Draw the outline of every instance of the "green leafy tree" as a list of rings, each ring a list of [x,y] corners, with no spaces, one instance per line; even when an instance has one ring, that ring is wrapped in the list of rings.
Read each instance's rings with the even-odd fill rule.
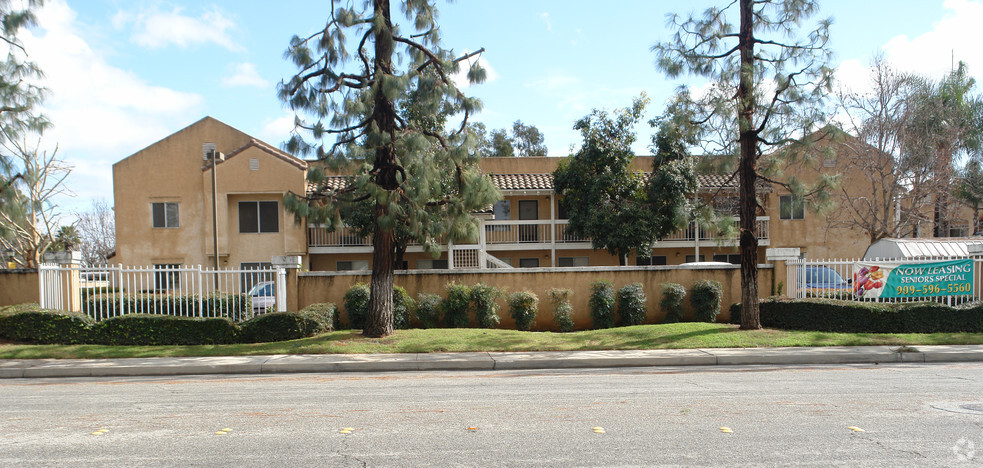
[[[759,176],[758,162],[768,149],[778,148],[777,158],[800,150],[812,140],[797,142],[794,137],[812,133],[811,128],[820,117],[821,106],[817,105],[829,92],[831,72],[827,65],[830,55],[827,48],[830,20],[823,20],[799,40],[799,28],[806,19],[819,10],[816,0],[734,0],[722,8],[711,7],[698,16],[669,15],[669,25],[677,30],[671,40],[653,45],[657,66],[671,78],[687,73],[707,78],[713,85],[700,96],[694,96],[685,88],[677,94],[676,105],[692,116],[688,121],[699,128],[697,134],[710,154],[725,154],[738,159],[736,175],[739,183],[739,199],[742,306],[742,329],[759,329],[760,325],[757,270],[758,241],[755,235],[755,219],[760,206],[755,190]]]
[[[957,198],[970,206],[973,211],[972,228],[973,230],[972,235],[978,235],[980,231],[979,211],[983,201],[983,165],[976,158],[968,161],[962,170],[956,186],[956,190],[954,194]]]
[[[632,170],[630,166],[635,157],[632,145],[636,138],[634,127],[642,115],[648,99],[643,96],[634,101],[632,107],[618,110],[613,119],[605,112],[596,110],[576,123],[574,128],[580,130],[584,141],[578,152],[562,161],[554,173],[555,190],[569,216],[568,232],[590,238],[594,249],[604,249],[618,257],[620,265],[626,265],[630,250],[649,251],[653,243],[685,226],[689,219],[692,207],[689,198],[696,192],[697,182],[692,161],[686,153],[682,128],[667,119],[655,120],[649,123],[659,128],[651,147],[655,155],[651,177],[646,181],[645,175]]]
[[[567,231],[574,235],[590,238],[594,249],[605,249],[618,258],[621,265],[627,265],[627,257],[632,249],[648,250],[654,240],[651,213],[645,202],[645,186],[643,174],[631,170],[630,165],[635,156],[631,146],[636,140],[634,127],[642,116],[648,100],[644,96],[636,99],[631,107],[617,110],[613,116],[596,109],[575,123],[574,129],[579,130],[584,141],[578,151],[561,162],[553,174],[555,191],[569,217]]]
[[[506,129],[498,129],[496,130],[492,130],[489,134],[489,145],[491,149],[491,154],[488,156],[497,157],[514,157],[515,153],[513,143]]]
[[[309,170],[309,181],[318,188],[310,194],[287,194],[284,203],[298,217],[325,224],[331,230],[345,223],[343,212],[354,203],[367,202],[371,205],[373,254],[370,302],[363,333],[373,337],[386,336],[393,332],[393,270],[398,244],[397,231],[401,229],[433,255],[439,254],[441,241],[461,242],[477,238],[477,220],[470,214],[501,198],[491,181],[478,171],[474,137],[466,130],[469,116],[480,109],[480,101],[464,96],[451,79],[463,62],[484,50],[458,57],[441,47],[434,6],[425,0],[406,0],[402,4],[405,22],[393,17],[389,0],[364,1],[361,7],[340,7],[333,11],[324,28],[307,37],[294,37],[285,55],[299,68],[298,73],[278,86],[279,97],[298,113],[294,133],[284,148],[298,154],[314,154],[331,170],[352,172],[352,180],[342,189],[325,188],[323,169]],[[449,132],[427,116],[462,115],[461,124]],[[476,61],[468,68],[467,77],[473,83],[482,82],[486,74]]]
[[[513,123],[512,131],[513,145],[518,157],[543,156],[547,156],[548,149],[544,142],[546,137],[533,125],[526,125],[518,120]]]
[[[908,150],[912,152],[909,157],[926,165],[931,172],[929,183],[934,201],[933,220],[935,237],[948,237],[950,217],[949,206],[956,171],[955,164],[960,156],[978,154],[983,144],[983,99],[974,94],[975,80],[970,76],[966,65],[960,61],[959,66],[939,81],[923,80],[919,89],[911,98],[914,102],[906,133]]]
[[[498,129],[488,132],[485,125],[479,122],[470,124],[477,141],[476,153],[483,157],[512,157],[547,156],[548,150],[544,143],[546,137],[533,125],[526,125],[518,120],[512,125],[511,136],[508,129]]]

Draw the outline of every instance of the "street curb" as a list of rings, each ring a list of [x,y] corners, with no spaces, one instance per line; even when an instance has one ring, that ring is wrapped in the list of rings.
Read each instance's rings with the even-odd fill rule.
[[[893,347],[889,346],[790,348],[735,348],[611,351],[523,352],[487,352],[412,354],[284,355],[163,358],[95,359],[63,360],[54,359],[32,360],[0,360],[0,379],[33,378],[207,375],[238,374],[378,372],[429,371],[487,371],[681,366],[883,364],[899,363],[983,362],[983,345],[951,345],[942,346]]]

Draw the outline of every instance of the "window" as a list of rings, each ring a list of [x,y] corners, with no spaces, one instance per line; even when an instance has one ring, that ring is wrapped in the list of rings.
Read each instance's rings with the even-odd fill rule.
[[[163,290],[176,289],[180,287],[180,272],[176,270],[182,266],[179,264],[154,264],[154,286],[156,290]]]
[[[277,201],[245,201],[239,203],[239,233],[274,233],[279,232],[279,207]]]
[[[787,220],[799,220],[804,219],[804,198],[792,195],[782,195],[780,198],[780,219]]]
[[[270,270],[272,270],[272,263],[268,262],[246,262],[240,264],[240,270],[248,270],[240,274],[240,287],[243,292],[249,292],[255,284],[262,282],[275,280],[274,275]],[[254,272],[247,272],[249,270],[261,270]]]
[[[724,262],[739,265],[740,263],[740,254],[714,254],[712,258],[714,262]]]
[[[657,256],[640,256],[636,257],[636,265],[667,265],[667,256],[661,255]]]
[[[589,266],[589,257],[559,257],[557,263],[558,267],[584,267]]]
[[[685,259],[685,263],[697,262],[704,262],[705,260],[705,255],[700,255],[698,260],[695,259],[697,258],[693,255],[686,255]]]
[[[416,264],[416,269],[448,269],[448,264],[447,260],[437,260],[425,259],[423,260],[418,260]]]
[[[519,268],[536,268],[540,266],[539,262],[539,258],[519,258]]]
[[[967,237],[970,235],[969,230],[969,225],[966,223],[961,223],[959,224],[950,224],[949,229],[948,237]]]
[[[152,203],[153,225],[154,228],[175,228],[179,227],[179,212],[178,203],[174,202],[158,202],[156,203]]]
[[[336,271],[355,271],[368,270],[368,260],[356,260],[354,261],[338,261],[336,265]]]
[[[502,200],[495,203],[493,208],[495,220],[510,220],[510,201],[506,200]]]

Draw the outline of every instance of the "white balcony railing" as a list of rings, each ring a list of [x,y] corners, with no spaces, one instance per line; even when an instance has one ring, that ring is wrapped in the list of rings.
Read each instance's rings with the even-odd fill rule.
[[[485,244],[493,245],[552,244],[555,238],[556,244],[584,243],[590,241],[586,238],[570,234],[566,231],[568,220],[556,220],[555,224],[549,220],[493,220],[484,222]],[[324,227],[312,226],[308,228],[308,247],[358,247],[371,246],[371,239],[366,236],[358,236],[349,228],[342,228],[330,233]],[[663,242],[696,242],[696,227],[692,222],[690,226],[662,239]],[[755,224],[756,235],[761,242],[769,239],[770,217],[757,217]],[[718,240],[710,231],[701,229],[699,233],[699,241],[714,241]]]
[[[318,226],[310,226],[308,229],[308,247],[343,247],[366,246],[371,246],[371,239],[367,236],[357,236],[353,229],[345,227],[329,232],[326,228]]]
[[[688,227],[662,239],[664,241],[686,241],[695,242],[697,237],[695,223],[691,223]],[[770,221],[770,217],[758,217],[755,222],[755,234],[759,241],[765,240],[769,240]],[[717,237],[710,231],[705,229],[699,229],[699,241],[716,241]],[[734,219],[735,228],[739,221]]]

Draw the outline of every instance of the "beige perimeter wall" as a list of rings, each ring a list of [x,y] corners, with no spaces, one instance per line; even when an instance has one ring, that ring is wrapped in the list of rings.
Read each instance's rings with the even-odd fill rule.
[[[568,288],[574,291],[571,301],[574,311],[574,319],[577,330],[590,328],[591,320],[587,305],[590,294],[590,284],[599,279],[610,280],[616,289],[633,282],[641,283],[647,296],[648,323],[660,323],[665,316],[658,306],[662,296],[662,284],[669,282],[681,283],[689,291],[697,280],[707,279],[720,281],[723,287],[722,309],[718,321],[729,321],[729,306],[741,300],[739,266],[730,267],[694,269],[673,267],[549,268],[514,270],[508,272],[491,270],[462,272],[432,272],[400,271],[395,274],[395,284],[403,287],[415,298],[420,292],[435,293],[445,297],[445,285],[454,282],[470,285],[484,283],[512,292],[527,290],[534,292],[540,299],[536,330],[552,330],[552,309],[546,292],[552,288]],[[330,302],[337,304],[343,321],[347,322],[342,297],[353,284],[360,282],[369,283],[369,273],[327,272],[300,273],[298,280],[298,306],[302,308],[313,303]],[[774,289],[774,271],[771,265],[762,265],[759,270],[759,293],[767,297]],[[514,328],[514,321],[510,318],[505,300],[500,300],[501,328]],[[693,313],[686,295],[684,319],[691,319]]]
[[[37,270],[29,269],[14,269],[12,270],[0,270],[0,306],[12,305],[26,303],[37,303],[40,301],[39,296],[39,279]]]

